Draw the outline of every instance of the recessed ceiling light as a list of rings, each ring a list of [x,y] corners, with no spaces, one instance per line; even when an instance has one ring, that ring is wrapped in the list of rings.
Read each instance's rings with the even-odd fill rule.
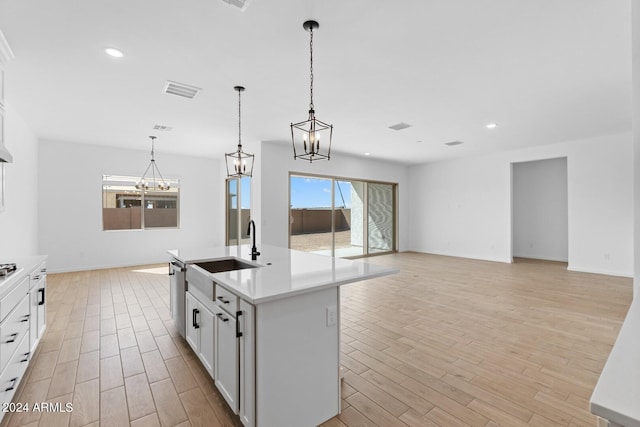
[[[397,131],[405,129],[410,127],[413,125],[403,122],[401,122],[394,125],[390,126],[389,127],[389,128]]]
[[[369,156],[372,154],[369,152],[365,152],[364,154],[365,156]]]
[[[497,124],[495,123],[490,123],[486,125],[486,128],[491,129],[493,129],[497,127]]]
[[[123,52],[117,49],[113,48],[106,48],[105,51],[107,54],[111,56],[116,58],[120,58],[124,56]]]

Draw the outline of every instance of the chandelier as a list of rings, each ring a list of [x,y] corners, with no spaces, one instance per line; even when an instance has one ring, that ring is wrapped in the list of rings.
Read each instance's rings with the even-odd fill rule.
[[[246,89],[241,86],[235,86],[234,88],[238,93],[238,142],[237,148],[236,152],[226,153],[226,156],[227,177],[251,177],[253,168],[254,159],[254,155],[246,153],[243,150],[241,140],[241,93]]]
[[[154,144],[156,137],[154,136],[148,136],[151,140],[152,147],[151,152],[151,160],[139,181],[136,183],[135,188],[139,190],[160,190],[164,191],[170,189],[170,184],[164,180],[155,162],[154,153]],[[147,173],[151,172],[150,177],[151,181],[149,182],[147,178]]]
[[[291,123],[291,132],[294,155],[294,159],[300,158],[312,162],[316,160],[330,159],[330,155],[333,125],[325,123],[316,118],[313,100],[313,84],[314,80],[313,67],[313,30],[320,28],[317,21],[310,20],[303,23],[303,28],[310,32],[310,101],[308,114],[308,119],[298,123]]]

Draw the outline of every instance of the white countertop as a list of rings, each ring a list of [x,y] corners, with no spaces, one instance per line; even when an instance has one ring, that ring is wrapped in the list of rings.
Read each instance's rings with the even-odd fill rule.
[[[257,245],[261,254],[256,261],[251,261],[249,244],[238,246],[169,250],[170,255],[187,264],[224,258],[236,258],[261,267],[217,273],[207,273],[214,281],[249,302],[256,304],[322,289],[396,273],[397,269],[367,263],[361,261],[341,259],[268,245]]]
[[[625,427],[640,427],[640,298],[636,296],[630,307],[615,344],[611,352],[592,395],[590,403],[590,411],[594,414]]]
[[[47,256],[31,256],[29,257],[21,257],[14,259],[4,259],[0,260],[0,264],[11,263],[16,263],[17,270],[8,276],[4,276],[0,277],[0,296],[4,294],[6,290],[10,288],[41,263],[47,259]]]

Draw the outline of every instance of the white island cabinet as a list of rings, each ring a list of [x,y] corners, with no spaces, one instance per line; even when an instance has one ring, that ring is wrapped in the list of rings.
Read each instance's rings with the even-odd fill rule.
[[[261,254],[255,262],[251,260],[248,246],[241,246],[169,251],[172,257],[186,263],[186,308],[187,340],[214,379],[217,388],[244,425],[259,427],[316,426],[340,413],[340,285],[396,273],[394,269],[362,262],[334,258],[260,244]],[[234,260],[236,270],[215,272],[210,261]],[[203,346],[204,339],[211,341],[213,358],[204,355],[211,351]],[[212,332],[205,332],[206,316],[212,317]]]

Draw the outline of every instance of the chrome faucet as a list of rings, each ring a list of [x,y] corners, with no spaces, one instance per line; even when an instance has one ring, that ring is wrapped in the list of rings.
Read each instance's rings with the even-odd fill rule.
[[[257,251],[256,242],[256,228],[254,220],[250,220],[248,224],[247,234],[252,236],[251,258],[253,261],[257,260],[257,256],[261,253]],[[253,233],[251,233],[251,227],[253,224]]]

